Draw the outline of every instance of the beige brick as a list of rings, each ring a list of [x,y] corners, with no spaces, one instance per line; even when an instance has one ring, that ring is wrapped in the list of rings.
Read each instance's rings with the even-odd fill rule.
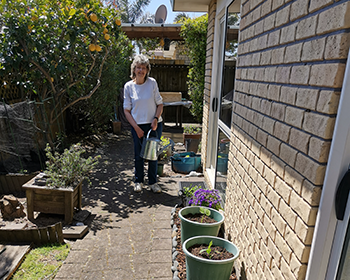
[[[279,44],[280,36],[280,31],[279,29],[275,31],[274,31],[270,33],[269,33],[267,46],[269,47],[273,47],[278,45]]]
[[[323,34],[325,33],[343,29],[350,28],[350,2],[346,2],[331,8],[321,13],[320,13],[318,21],[317,30],[317,34]]]
[[[267,47],[268,35],[266,34],[257,38],[257,44],[258,50],[261,50],[266,48]]]
[[[277,156],[279,156],[280,150],[281,141],[278,139],[270,135],[268,135],[267,143],[267,147],[271,152]]]
[[[340,96],[340,92],[329,91],[325,90],[321,90],[319,96],[319,98],[317,104],[316,110],[323,113],[332,114],[336,114],[338,109],[339,102]]]
[[[258,50],[259,50],[259,45],[258,38],[255,38],[251,40],[250,43],[250,52],[254,52]],[[254,36],[253,34],[252,36]]]
[[[326,38],[320,38],[322,39],[318,39],[310,41],[305,42],[303,45],[301,60],[302,61],[318,61],[323,60],[324,53],[326,41]]]
[[[274,28],[275,24],[275,13],[272,14],[264,19],[264,32],[268,31]]]
[[[282,274],[279,268],[280,267],[280,263],[277,264],[274,259],[272,262],[271,270],[275,278],[273,279],[284,279]]]
[[[301,56],[301,52],[303,44],[304,43],[298,43],[300,44],[296,44],[286,47],[284,59],[284,63],[291,63],[300,62]]]
[[[280,156],[282,160],[283,160],[289,165],[293,167],[295,166],[296,158],[297,153],[298,151],[287,145],[283,143],[282,142],[281,147]]]
[[[260,61],[260,65],[269,65],[271,62],[271,50],[263,52],[262,51]]]
[[[292,188],[285,183],[280,177],[277,177],[276,180],[275,185],[275,189],[278,194],[282,197],[284,201],[288,204],[290,203],[290,197],[292,190]],[[282,234],[284,233],[282,232],[281,232]]]
[[[309,180],[315,185],[319,185],[323,183],[326,167],[326,166],[318,164],[318,163],[303,154],[299,153],[297,156],[295,167],[297,171]]]
[[[273,82],[275,81],[276,69],[278,68],[274,67],[269,67],[265,68],[265,75],[264,80],[267,82]]]
[[[318,100],[318,98],[319,90],[310,89],[306,88],[299,88],[297,92],[296,105],[296,106],[307,109],[314,110],[316,109],[316,103]]]
[[[280,214],[287,223],[288,224],[290,228],[294,229],[295,227],[295,226],[297,215],[291,208],[284,200],[280,200],[279,208],[279,212]]]
[[[286,110],[286,114],[285,119],[286,123],[296,127],[299,128],[301,128],[304,117],[304,110],[293,107],[287,106]]]
[[[264,21],[262,21],[264,20],[260,21],[256,23],[255,22],[254,28],[255,26],[254,32],[254,36],[257,36],[263,33],[264,31],[264,27],[263,25]]]
[[[273,262],[277,262],[275,263],[279,266],[280,261],[282,257],[282,255],[281,253],[271,238],[268,238],[268,242],[267,245],[268,249],[271,254],[273,258]]]
[[[290,79],[290,83],[292,84],[307,85],[309,80],[310,74],[310,66],[308,65],[299,65],[297,66],[293,66],[291,72]]]
[[[263,222],[263,224],[265,228],[269,234],[269,239],[270,237],[273,241],[275,239],[276,229],[269,217],[265,216]]]
[[[282,259],[281,262],[281,267],[280,269],[282,274],[284,278],[284,279],[293,280],[297,280],[290,269],[290,268],[286,260],[284,259]]]
[[[252,21],[255,22],[259,19],[260,19],[261,15],[261,6],[257,7],[254,11],[253,9],[252,16],[253,17]]]
[[[273,136],[280,138],[279,139],[284,142],[288,142],[289,138],[289,137],[291,126],[284,124],[286,123],[280,122],[276,122],[274,128]]]
[[[276,174],[282,178],[283,178],[284,174],[284,170],[285,164],[279,157],[273,156],[271,158],[271,168]]]
[[[277,67],[276,74],[275,82],[278,83],[289,83],[290,80],[291,70],[292,67],[290,66],[280,66],[282,67]]]
[[[315,224],[316,218],[317,208],[311,206],[300,196],[293,191],[291,194],[290,201],[290,205],[293,209],[303,221],[305,223],[309,226],[314,226]]]
[[[255,66],[259,66],[260,62],[260,55],[262,54],[258,53],[254,53],[252,57],[252,65]]]
[[[315,36],[316,32],[317,19],[318,15],[310,17],[309,17],[302,20],[298,23],[296,34],[296,39],[298,40],[308,38],[314,36]]]
[[[267,243],[267,239],[269,235],[264,226],[261,220],[258,220],[257,225],[257,229],[259,232],[261,236],[262,240],[262,242],[260,242],[259,248],[263,247],[262,246],[262,244],[265,244],[265,247]],[[267,260],[265,257],[265,261],[269,261],[269,257]]]
[[[273,208],[271,212],[271,219],[273,223],[276,227],[277,230],[279,234],[283,236],[285,232],[286,224],[286,222],[282,217],[278,211],[274,208]]]
[[[311,13],[328,5],[332,4],[334,2],[331,0],[310,0],[309,12]]]
[[[308,155],[317,161],[323,163],[327,163],[329,154],[331,143],[330,141],[326,141],[322,139],[314,137],[311,137],[310,142],[309,148]]]
[[[292,254],[290,266],[292,272],[295,277],[299,280],[304,280],[305,278],[307,268],[307,264],[302,264],[298,259],[295,254]]]
[[[293,23],[295,24],[292,24],[282,28],[281,33],[280,40],[280,44],[283,44],[293,42],[295,41],[296,31],[297,27],[297,23]]]
[[[259,129],[257,133],[256,139],[261,145],[266,146],[267,140],[267,136],[268,134],[264,131],[260,129]]]
[[[303,131],[298,129],[292,128],[290,133],[289,144],[296,149],[306,154],[307,154],[309,143],[311,136],[310,134],[306,133]]]
[[[290,20],[293,21],[304,16],[308,14],[308,8],[309,0],[296,0],[291,6],[290,16]]]
[[[301,190],[302,184],[304,180],[304,176],[303,178],[297,171],[290,167],[286,166],[285,171],[285,175],[284,179],[287,184],[293,188],[296,192],[296,193],[301,194]]]
[[[270,168],[264,168],[264,172],[263,175],[265,179],[269,184],[269,185],[273,187],[275,185],[276,175]],[[278,201],[275,203],[274,201],[273,203],[276,208],[278,205]],[[270,200],[271,202],[273,201],[271,200]]]
[[[304,181],[302,185],[301,196],[302,197],[303,197],[307,203],[308,203],[312,206],[318,206],[319,204],[322,191],[322,187],[320,186],[316,186],[310,183],[309,181],[305,180]]]
[[[281,102],[289,104],[294,105],[296,100],[296,96],[297,88],[295,87],[291,87],[283,86],[281,87],[280,100]]]
[[[275,27],[278,27],[283,25],[289,22],[290,5],[287,6],[281,10],[278,11],[276,15],[275,23]]]
[[[333,87],[340,88],[342,85],[345,69],[345,64],[341,63],[331,63],[327,64],[323,64],[313,65],[311,68],[310,80],[309,81],[310,85],[317,86]]]
[[[264,243],[261,244],[260,249],[262,255],[266,263],[266,264],[269,268],[271,267],[272,259],[273,259],[271,254],[268,249],[267,244],[268,244],[266,241],[266,244]]]
[[[254,164],[254,166],[261,176],[263,173],[264,167],[264,163],[261,161],[259,157],[255,157]],[[265,194],[264,189],[265,187],[266,189],[266,182],[262,182],[265,181],[262,177],[263,181],[257,181],[259,187]]]
[[[348,55],[348,51],[350,47],[350,38],[348,33],[344,33],[340,34],[332,35],[328,37],[327,38],[325,48],[325,59],[329,60],[330,59],[346,59]]]
[[[271,231],[273,231],[270,226],[269,229],[266,225],[268,222],[269,218],[271,215],[271,211],[273,206],[272,205],[270,201],[263,195],[262,194],[260,203],[265,212],[267,216],[264,216],[263,223],[265,228],[267,232],[271,235]]]
[[[258,68],[257,70],[256,68],[255,79],[257,81],[263,81],[264,79],[264,75],[265,73],[264,68]]]
[[[305,223],[300,217],[298,217],[296,223],[296,225],[295,230],[298,236],[305,245],[311,245],[314,231],[314,227],[311,227],[306,224]]]
[[[263,123],[262,128],[267,132],[270,134],[272,134],[274,129],[274,125],[276,121],[275,120],[268,117],[264,117],[263,119]]]
[[[268,100],[264,99],[262,99],[260,105],[261,105],[260,110],[261,113],[266,115],[270,115],[271,112],[272,102]]]
[[[333,134],[334,127],[335,121],[335,117],[331,117],[311,112],[305,112],[302,128],[305,131],[325,139],[331,139]]]
[[[270,51],[271,53],[271,64],[281,64],[283,63],[285,48],[284,47],[280,48],[274,49]]]
[[[275,276],[272,274],[271,269],[271,263],[269,266],[266,262],[264,269],[264,273],[267,280],[276,280]],[[271,258],[271,262],[272,264],[272,260]]]
[[[281,234],[277,232],[276,234],[275,243],[277,247],[281,253],[284,259],[287,263],[290,263],[292,252],[292,250],[287,244],[283,237],[283,234]]]
[[[261,13],[261,17],[263,17],[269,13],[270,13],[272,6],[272,0],[268,0],[262,3]]]
[[[284,121],[285,115],[286,105],[274,102],[273,104],[272,102],[271,115],[272,117],[281,121]]]
[[[277,9],[283,5],[284,4],[284,0],[274,0],[272,3],[272,11],[276,10]]]
[[[266,280],[265,273],[263,270],[264,263],[259,262],[256,270],[257,274],[257,278],[253,278],[253,279]]]
[[[309,255],[310,251],[310,246],[305,246],[300,240],[295,233],[291,228],[287,227],[286,230],[285,239],[288,245],[292,248],[294,253],[298,259],[300,261],[306,263],[308,260]]]

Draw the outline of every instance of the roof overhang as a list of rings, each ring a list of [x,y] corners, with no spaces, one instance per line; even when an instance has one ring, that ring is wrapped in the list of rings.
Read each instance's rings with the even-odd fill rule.
[[[182,40],[184,39],[180,36],[181,24],[137,24],[123,23],[121,27],[123,32],[125,32],[126,36],[131,39],[150,38],[168,38],[171,40]]]
[[[210,2],[212,1],[210,0],[170,0],[173,12],[208,12]]]

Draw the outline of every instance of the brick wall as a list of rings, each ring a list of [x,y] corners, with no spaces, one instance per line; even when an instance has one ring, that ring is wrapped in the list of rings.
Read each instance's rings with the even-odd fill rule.
[[[326,168],[344,73],[345,64],[350,43],[350,2],[326,0],[242,0],[240,31],[233,114],[232,133],[229,158],[227,196],[225,209],[226,219],[225,226],[227,235],[242,251],[236,265],[244,264],[247,279],[253,280],[257,279],[284,280],[305,279],[306,271],[322,186]]]

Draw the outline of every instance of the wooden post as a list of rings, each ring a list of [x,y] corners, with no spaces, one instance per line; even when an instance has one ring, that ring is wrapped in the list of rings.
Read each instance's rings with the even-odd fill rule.
[[[35,220],[34,219],[34,207],[33,203],[34,197],[33,190],[31,189],[27,189],[26,191],[27,207],[27,211],[28,219],[31,221]]]
[[[72,222],[73,218],[73,192],[65,192],[65,201],[64,205],[65,209],[65,223],[68,224]]]

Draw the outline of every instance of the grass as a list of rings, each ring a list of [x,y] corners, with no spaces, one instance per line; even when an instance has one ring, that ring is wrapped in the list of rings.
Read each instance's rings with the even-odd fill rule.
[[[26,257],[20,266],[14,274],[11,279],[13,280],[22,279],[34,280],[35,279],[54,279],[58,271],[61,266],[63,261],[67,258],[70,248],[70,244],[59,245],[61,244],[50,244],[38,247],[31,250]]]

